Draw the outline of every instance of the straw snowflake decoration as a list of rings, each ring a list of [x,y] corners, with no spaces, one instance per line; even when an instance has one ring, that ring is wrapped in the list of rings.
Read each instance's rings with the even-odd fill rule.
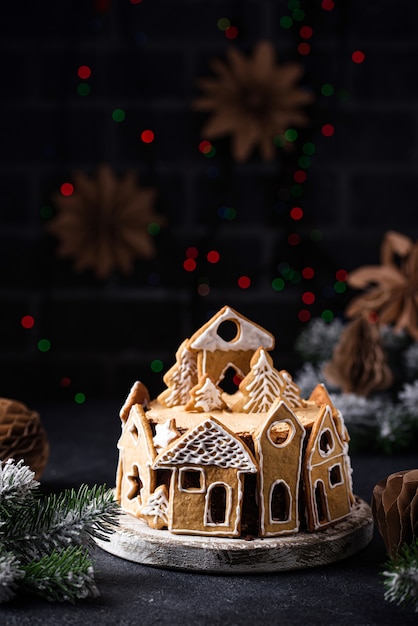
[[[308,119],[300,108],[312,102],[313,96],[296,85],[304,70],[299,63],[288,63],[278,66],[275,62],[275,53],[272,44],[268,42],[259,42],[254,49],[253,55],[247,58],[233,46],[227,50],[227,62],[212,60],[212,68],[217,77],[201,79],[199,83],[204,95],[196,100],[194,104],[195,110],[210,111],[212,115],[202,130],[202,136],[212,139],[227,135],[232,136],[232,154],[237,161],[245,161],[257,145],[264,160],[273,160],[275,151],[274,140],[276,136],[282,137],[287,129],[294,125],[299,127],[307,125]]]
[[[60,240],[58,256],[73,258],[75,271],[93,270],[98,278],[105,279],[115,270],[131,273],[135,258],[149,259],[155,256],[155,246],[148,229],[152,223],[160,226],[164,224],[163,218],[154,213],[153,208],[156,192],[153,188],[142,189],[138,186],[135,173],[129,170],[122,178],[117,177],[109,166],[103,165],[98,168],[95,178],[89,177],[84,172],[76,172],[73,177],[75,189],[71,195],[56,194],[54,199],[57,209],[57,214],[48,225],[48,230]]]

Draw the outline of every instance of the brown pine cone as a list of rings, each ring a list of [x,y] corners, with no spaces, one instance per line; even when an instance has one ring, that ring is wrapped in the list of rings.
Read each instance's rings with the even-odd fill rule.
[[[0,460],[5,461],[11,457],[16,461],[23,459],[25,464],[29,466],[35,473],[35,478],[39,479],[47,463],[49,454],[49,447],[45,431],[41,423],[39,414],[16,400],[0,398]]]

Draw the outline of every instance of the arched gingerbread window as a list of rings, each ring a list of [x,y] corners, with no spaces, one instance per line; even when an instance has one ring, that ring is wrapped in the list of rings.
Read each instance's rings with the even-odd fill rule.
[[[206,507],[205,516],[207,525],[229,525],[230,496],[229,491],[230,487],[223,483],[215,483],[209,487],[206,498]]]
[[[322,480],[318,480],[315,484],[315,501],[317,516],[317,520],[319,524],[323,524],[331,520],[330,519],[326,494],[324,484]]]
[[[270,520],[272,523],[277,522],[284,522],[290,520],[291,508],[291,494],[289,486],[282,479],[273,484],[270,494]]]

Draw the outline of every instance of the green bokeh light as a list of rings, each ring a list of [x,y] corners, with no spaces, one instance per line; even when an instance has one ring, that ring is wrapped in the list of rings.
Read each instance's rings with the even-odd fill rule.
[[[126,116],[125,112],[123,109],[117,108],[112,112],[112,118],[114,121],[119,123],[124,121]]]
[[[51,206],[47,205],[45,205],[40,208],[40,214],[43,219],[49,219],[51,218],[53,214],[53,210]]]
[[[88,96],[90,93],[90,85],[87,83],[79,83],[79,84],[77,87],[77,91],[78,95],[83,96]]]
[[[152,372],[157,373],[158,373],[162,371],[164,366],[163,361],[162,361],[158,359],[155,359],[151,362],[150,367]]]
[[[334,318],[334,314],[331,310],[327,309],[326,309],[322,311],[321,315],[322,319],[326,322],[331,322]]]
[[[311,156],[315,153],[316,149],[315,145],[309,141],[302,146],[302,149],[305,154],[306,155]]]
[[[343,293],[345,292],[347,288],[347,284],[346,283],[341,281],[337,281],[334,285],[334,289],[336,293]]]
[[[285,286],[285,282],[282,278],[278,277],[277,277],[272,280],[272,288],[276,291],[281,291],[283,290]]]
[[[322,95],[326,96],[330,96],[333,95],[334,91],[334,87],[329,83],[326,83],[322,85],[321,90]]]
[[[37,346],[39,351],[42,352],[48,352],[51,348],[51,343],[48,339],[44,338],[43,338],[39,340]]]
[[[74,399],[77,404],[82,404],[86,401],[86,397],[84,393],[80,392],[79,392],[75,394]]]
[[[150,223],[147,228],[148,233],[151,235],[155,236],[159,234],[161,229],[159,224],[155,223]]]
[[[283,28],[288,29],[292,27],[293,23],[293,19],[289,16],[282,16],[280,20],[280,26]]]
[[[284,134],[285,139],[289,142],[295,142],[298,136],[298,132],[295,129],[291,128],[290,128],[286,130]]]

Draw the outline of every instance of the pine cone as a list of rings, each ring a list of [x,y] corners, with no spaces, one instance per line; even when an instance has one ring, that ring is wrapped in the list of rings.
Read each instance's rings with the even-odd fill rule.
[[[377,483],[373,490],[372,510],[376,525],[383,538],[387,551],[391,556],[395,556],[402,544],[411,544],[418,536],[418,469],[397,472]]]
[[[49,454],[49,447],[46,435],[37,412],[31,410],[22,403],[15,400],[0,398],[0,459],[4,461],[12,457],[15,461],[23,460],[35,473],[35,478],[39,479],[46,465]]]

